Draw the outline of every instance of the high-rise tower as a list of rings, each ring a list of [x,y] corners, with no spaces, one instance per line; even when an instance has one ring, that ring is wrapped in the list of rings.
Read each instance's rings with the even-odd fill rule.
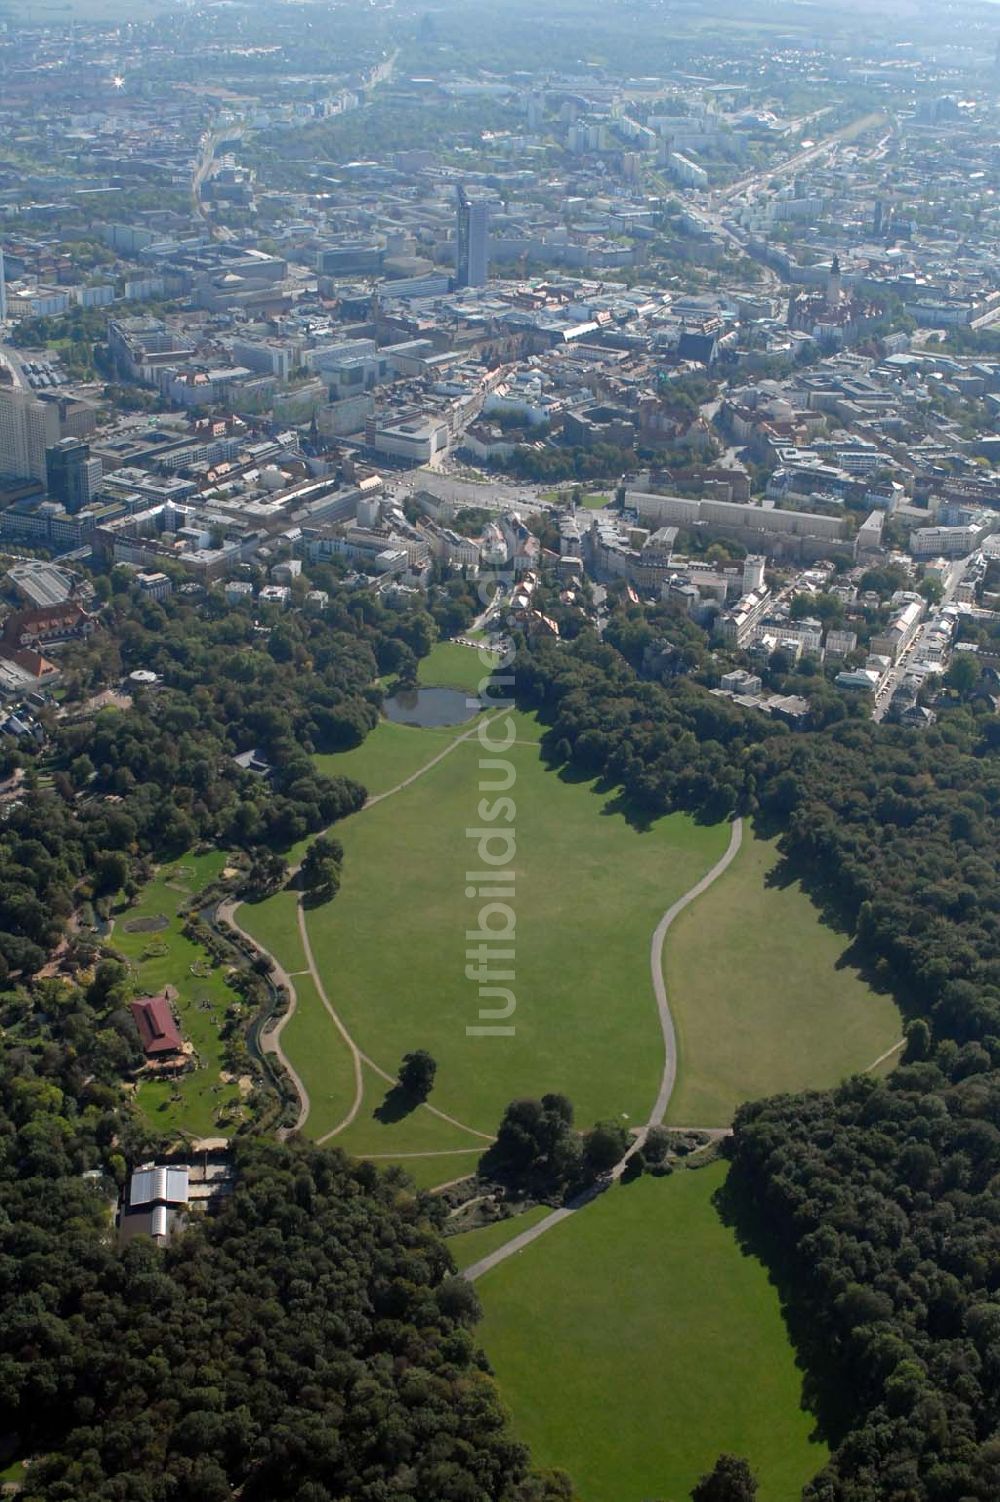
[[[100,459],[91,458],[89,444],[75,437],[67,437],[46,449],[47,487],[51,497],[62,502],[69,513],[74,514],[92,501],[103,476]]]
[[[46,449],[60,439],[60,423],[58,404],[42,401],[27,389],[0,384],[0,475],[11,478],[47,480]]]
[[[468,200],[463,186],[459,185],[457,189],[457,232],[456,283],[457,287],[478,287],[486,285],[488,279],[489,261],[489,206],[484,200]]]

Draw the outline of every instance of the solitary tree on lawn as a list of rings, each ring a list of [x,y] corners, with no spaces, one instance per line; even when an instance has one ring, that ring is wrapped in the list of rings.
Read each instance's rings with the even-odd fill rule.
[[[437,1063],[427,1050],[419,1049],[404,1055],[398,1074],[399,1087],[408,1095],[420,1101],[426,1100],[432,1089],[436,1075]]]

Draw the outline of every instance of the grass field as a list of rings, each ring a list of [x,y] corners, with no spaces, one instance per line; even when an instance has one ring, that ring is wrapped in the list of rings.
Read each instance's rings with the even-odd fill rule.
[[[334,902],[307,915],[311,943],[330,998],[360,1047],[392,1075],[407,1050],[427,1046],[440,1064],[432,1103],[469,1126],[492,1133],[508,1100],[525,1093],[565,1090],[575,1102],[582,1125],[611,1112],[643,1120],[657,1092],[663,1053],[648,974],[649,937],[663,910],[719,857],[727,831],[699,827],[684,816],[671,816],[642,834],[629,826],[589,784],[564,782],[545,769],[533,744],[514,745],[507,754],[516,770],[516,1036],[467,1037],[466,1027],[478,1025],[478,984],[465,978],[466,929],[474,928],[479,905],[465,897],[465,873],[479,864],[465,829],[479,826],[479,746],[467,741],[402,793],[337,827],[345,848],[343,884]],[[429,1142],[419,1112],[390,1130],[371,1120],[385,1085],[372,1079],[358,1120],[337,1143],[360,1152],[398,1152],[477,1145],[468,1136]],[[332,1023],[320,1008],[303,1006],[282,1037],[286,1051],[311,1090],[310,1078],[339,1079],[343,1049]],[[288,893],[241,911],[239,920],[294,972],[303,964]],[[310,1135],[322,1135],[344,1113],[328,1091],[326,1108],[306,1125]],[[434,751],[439,739],[420,731],[403,733]],[[532,722],[517,716],[518,740],[538,734]]]
[[[677,1124],[712,1126],[728,1124],[737,1103],[769,1094],[832,1085],[848,1074],[868,1067],[900,1038],[901,1020],[890,998],[875,993],[843,959],[847,940],[821,922],[817,909],[797,884],[782,887],[766,884],[779,858],[774,843],[753,838],[747,828],[742,849],[730,869],[679,918],[667,937],[664,959],[665,979],[679,1044],[678,1080],[667,1118]]]
[[[514,1419],[515,1433],[530,1445],[534,1464],[568,1470],[584,1502],[640,1502],[655,1497],[680,1502],[723,1449],[747,1456],[760,1479],[759,1502],[792,1502],[827,1458],[823,1443],[811,1442],[812,1418],[801,1409],[801,1383],[776,1297],[762,1265],[744,1255],[714,1209],[712,1198],[725,1176],[722,1163],[658,1180],[647,1178],[615,1189],[476,1282],[486,1315],[478,1331]]]
[[[309,975],[295,975],[293,982],[296,989],[296,1010],[282,1031],[281,1046],[287,1057],[291,1059],[310,1097],[310,1111],[306,1127],[307,1134],[312,1137],[324,1135],[338,1125],[349,1108],[354,1096],[354,1072],[350,1054],[324,1007],[314,983]]]
[[[431,1190],[474,1173],[478,1155],[475,1150],[470,1153],[458,1153],[445,1157],[402,1157],[395,1159],[375,1160],[378,1167],[384,1169],[394,1165],[406,1172],[414,1182],[417,1189]]]
[[[423,766],[472,725],[450,728],[417,728],[382,719],[359,747],[345,752],[317,755],[314,759],[318,768],[326,775],[351,777],[362,783],[373,797],[395,787]],[[538,741],[545,729],[530,712],[512,711],[519,740]]]
[[[419,1106],[397,1120],[385,1121],[373,1113],[382,1107],[390,1085],[368,1067],[363,1066],[364,1105],[350,1126],[337,1136],[338,1145],[359,1156],[369,1155],[385,1158],[412,1153],[434,1152],[449,1155],[453,1152],[474,1149],[477,1157],[487,1148],[489,1142],[445,1121],[425,1106]],[[445,1160],[441,1180],[454,1176],[451,1164]]]
[[[183,1036],[193,1043],[199,1060],[198,1068],[174,1080],[151,1080],[140,1083],[137,1101],[154,1126],[168,1132],[181,1131],[198,1136],[227,1134],[235,1124],[220,1124],[218,1116],[240,1098],[236,1085],[220,1082],[223,1052],[219,1034],[226,1009],[240,998],[228,985],[223,968],[211,968],[205,951],[184,937],[178,910],[220,873],[227,860],[223,852],[199,856],[187,855],[173,865],[162,869],[143,891],[140,903],[118,914],[111,943],[133,965],[139,993],[158,994],[168,984],[175,988]],[[156,932],[127,932],[124,925],[136,919],[166,917],[167,926]]]
[[[311,944],[331,1000],[362,1049],[392,1074],[405,1051],[427,1046],[439,1064],[433,1104],[482,1131],[494,1131],[505,1103],[518,1094],[564,1089],[576,1103],[581,1123],[614,1111],[642,1120],[655,1096],[663,1058],[648,974],[648,939],[660,915],[722,852],[725,830],[700,828],[681,815],[661,820],[649,833],[637,833],[619,816],[601,817],[606,801],[587,784],[567,784],[545,770],[534,747],[515,745],[507,754],[516,769],[516,1033],[514,1037],[467,1037],[466,1028],[479,1022],[477,984],[464,977],[466,933],[475,929],[478,904],[465,898],[465,872],[479,865],[465,828],[479,826],[479,747],[465,742],[402,794],[339,826],[345,850],[343,885],[334,903],[307,915]]]
[[[611,503],[612,498],[608,493],[602,492],[585,493],[582,498],[582,506],[588,509],[600,509]],[[541,492],[539,499],[557,504],[563,503],[568,504],[571,498],[574,487],[570,486],[563,489],[557,489]]]
[[[306,959],[297,920],[298,892],[289,886],[261,903],[242,903],[237,914],[239,925],[253,936],[262,947],[274,956],[279,964],[292,976],[306,969]]]
[[[420,685],[454,688],[475,694],[488,671],[483,662],[486,652],[456,643],[444,641],[436,643],[425,658],[420,659],[418,677]]]
[[[547,1205],[537,1205],[521,1213],[485,1226],[448,1237],[448,1246],[460,1271],[497,1249],[551,1213],[551,1207]]]
[[[316,765],[325,775],[351,777],[362,783],[371,795],[376,795],[396,786],[452,741],[457,732],[450,729],[422,729],[396,723],[383,719],[359,746],[349,751],[315,756]]]

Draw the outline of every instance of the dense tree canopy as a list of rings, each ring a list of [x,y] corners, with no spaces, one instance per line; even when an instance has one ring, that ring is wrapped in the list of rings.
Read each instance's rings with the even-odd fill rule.
[[[101,630],[66,657],[67,702],[70,706],[113,675],[144,669],[158,674],[155,688],[134,688],[130,708],[110,708],[55,725],[51,756],[57,769],[52,790],[40,790],[29,776],[24,799],[10,810],[0,833],[0,972],[37,969],[78,899],[113,894],[128,884],[129,862],[137,856],[176,857],[200,840],[251,851],[280,851],[358,809],[365,790],[351,780],[319,774],[311,754],[356,746],[376,724],[381,694],[374,680],[401,651],[428,651],[435,627],[424,611],[391,611],[370,598],[336,597],[322,617],[282,616],[263,629],[247,611],[229,609],[219,598],[176,595],[155,603],[126,590],[111,594]],[[269,772],[246,770],[235,758],[255,751]],[[331,896],[336,874],[328,864],[324,892]]]
[[[0,1005],[0,1193],[0,1432],[33,1462],[25,1478],[25,1502],[168,1502],[223,1502],[237,1491],[250,1502],[398,1497],[416,1502],[544,1502],[572,1496],[564,1479],[529,1475],[526,1451],[512,1439],[497,1393],[471,1332],[479,1310],[472,1286],[454,1276],[450,1256],[436,1229],[437,1206],[412,1191],[399,1171],[386,1176],[337,1152],[244,1138],[235,1145],[236,1187],[218,1215],[199,1217],[163,1250],[142,1236],[120,1251],[108,1218],[115,1187],[154,1144],[123,1103],[118,1079],[136,1055],[134,1028],[122,1004],[122,968],[105,964],[86,993],[56,984],[10,995]]]

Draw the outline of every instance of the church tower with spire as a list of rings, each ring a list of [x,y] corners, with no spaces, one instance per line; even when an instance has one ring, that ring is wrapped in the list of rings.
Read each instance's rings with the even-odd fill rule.
[[[839,256],[835,254],[832,261],[827,287],[827,307],[833,309],[839,307],[842,299],[842,288],[841,271]]]

